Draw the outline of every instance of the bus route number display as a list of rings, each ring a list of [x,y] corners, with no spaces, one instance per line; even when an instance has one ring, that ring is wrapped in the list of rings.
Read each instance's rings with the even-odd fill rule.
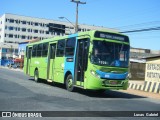
[[[125,36],[124,36],[117,34],[104,32],[98,32],[100,31],[96,32],[94,36],[100,38],[104,38],[108,39],[121,41],[128,42],[128,38]]]

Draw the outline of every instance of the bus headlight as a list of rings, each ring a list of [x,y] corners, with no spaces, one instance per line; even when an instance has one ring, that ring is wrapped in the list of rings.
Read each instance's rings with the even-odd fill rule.
[[[99,76],[95,71],[91,70],[90,73],[94,76],[98,78],[100,78],[100,74]]]

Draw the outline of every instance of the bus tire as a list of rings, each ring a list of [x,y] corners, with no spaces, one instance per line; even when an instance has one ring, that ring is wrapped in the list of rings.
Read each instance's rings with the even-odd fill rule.
[[[39,74],[38,70],[35,70],[34,75],[34,81],[36,82],[40,82],[39,75]]]
[[[71,74],[69,74],[66,79],[65,81],[66,89],[71,92],[73,92],[74,88],[74,86],[73,79]]]

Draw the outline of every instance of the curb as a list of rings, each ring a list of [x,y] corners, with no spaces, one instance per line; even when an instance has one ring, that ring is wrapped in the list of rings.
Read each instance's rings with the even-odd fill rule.
[[[132,89],[139,90],[147,92],[159,93],[160,95],[160,82],[159,82],[145,81],[143,85],[138,84],[134,83],[129,83],[129,87],[128,88]]]
[[[0,68],[9,69],[10,70],[23,72],[23,69],[15,68],[10,68],[2,66],[0,66]]]

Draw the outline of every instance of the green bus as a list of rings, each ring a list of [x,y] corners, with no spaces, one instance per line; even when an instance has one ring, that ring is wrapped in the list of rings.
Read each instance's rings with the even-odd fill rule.
[[[84,89],[99,90],[115,89],[116,90],[121,89],[126,90],[128,86],[129,57],[130,46],[129,39],[127,36],[119,33],[107,31],[94,30],[92,31],[82,32],[74,34],[58,37],[51,38],[43,40],[33,43],[29,43],[26,48],[26,53],[24,59],[24,72],[30,76],[34,77],[34,81],[39,82],[41,78],[50,82],[55,82],[65,84],[67,91],[73,91],[75,87],[79,87]]]

